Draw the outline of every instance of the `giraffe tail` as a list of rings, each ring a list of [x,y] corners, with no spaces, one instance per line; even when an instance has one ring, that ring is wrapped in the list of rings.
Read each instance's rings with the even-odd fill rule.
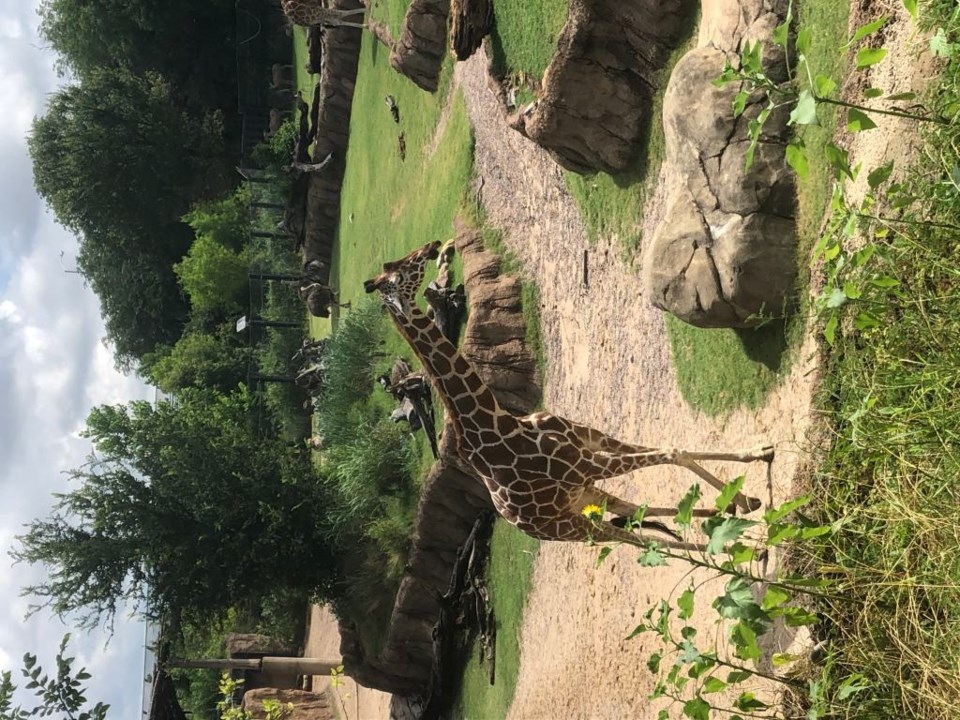
[[[651,520],[643,520],[640,524],[641,529],[651,530],[665,534],[678,541],[683,539],[680,535],[663,523]],[[626,527],[629,518],[623,517],[614,517],[609,522],[616,527],[623,529]]]

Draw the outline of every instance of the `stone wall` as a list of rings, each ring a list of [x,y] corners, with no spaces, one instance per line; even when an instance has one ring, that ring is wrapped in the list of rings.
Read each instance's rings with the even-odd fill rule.
[[[544,74],[539,102],[531,112],[518,114],[510,121],[513,127],[547,150],[561,166],[578,173],[602,171],[614,174],[629,170],[638,159],[643,138],[653,120],[653,97],[663,81],[662,75],[671,55],[689,31],[696,13],[696,3],[691,0],[572,0],[566,22],[559,37],[557,52]]]

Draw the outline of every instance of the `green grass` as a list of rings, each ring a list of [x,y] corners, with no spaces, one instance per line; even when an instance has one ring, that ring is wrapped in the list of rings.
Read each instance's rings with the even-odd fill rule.
[[[495,22],[490,37],[491,63],[494,74],[501,76],[522,74],[540,80],[556,51],[558,38],[566,19],[569,4],[568,0],[498,0],[495,6]]]
[[[948,179],[955,170],[956,148],[960,140],[960,55],[955,48],[938,84],[924,101],[955,119],[952,127],[918,126],[925,146],[909,168],[901,168],[903,191],[917,200],[902,211],[902,219],[942,224],[862,223],[865,241],[876,252],[861,274],[848,274],[844,280],[860,284],[879,274],[900,282],[893,292],[872,294],[848,310],[849,317],[865,310],[879,318],[877,327],[860,331],[842,321],[835,344],[827,353],[826,382],[819,402],[832,432],[825,460],[811,487],[824,520],[845,522],[840,533],[812,548],[811,568],[829,568],[844,597],[819,608],[830,621],[827,627],[830,653],[824,673],[825,695],[833,700],[835,717],[906,718],[954,718],[960,705],[960,444],[960,343],[960,229],[954,225],[960,213],[960,198]],[[960,41],[960,25],[953,2],[921,3],[921,20],[926,26],[944,26],[950,43]],[[838,694],[840,682],[857,673],[866,689],[844,698]],[[880,198],[895,196],[896,190],[883,187]],[[878,214],[896,214],[881,203]]]
[[[466,720],[489,720],[506,717],[515,692],[521,657],[519,640],[524,608],[531,586],[533,565],[539,548],[539,542],[525,535],[499,518],[495,523],[491,543],[488,581],[497,627],[495,656],[496,660],[495,685],[489,685],[489,667],[479,662],[477,649],[473,648],[465,671],[454,717]]]
[[[831,192],[834,171],[824,157],[822,148],[833,139],[837,126],[837,113],[834,107],[821,106],[818,110],[819,127],[811,125],[803,127],[802,138],[809,150],[809,174],[806,180],[798,180],[798,229],[802,258],[807,257],[810,249],[818,237]],[[842,78],[847,66],[846,54],[837,50],[846,43],[850,4],[820,0],[800,0],[796,5],[799,27],[810,29],[812,34],[811,44],[806,56],[812,74],[836,78]],[[807,87],[806,73],[802,71],[799,75],[802,87]],[[801,263],[801,268],[805,270],[805,263]]]
[[[803,323],[798,320],[772,322],[758,329],[703,329],[694,327],[666,313],[665,324],[672,351],[672,358],[680,391],[687,403],[710,416],[724,415],[740,407],[755,409],[763,406],[767,396],[787,370],[791,359],[787,349],[794,342],[798,342],[803,329]]]

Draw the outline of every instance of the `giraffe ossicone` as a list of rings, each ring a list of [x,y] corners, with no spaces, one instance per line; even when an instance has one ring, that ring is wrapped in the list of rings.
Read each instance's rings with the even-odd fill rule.
[[[524,532],[538,539],[605,542],[618,541],[644,546],[654,541],[666,547],[693,550],[703,546],[681,541],[669,528],[656,521],[645,521],[638,534],[622,528],[641,508],[594,487],[596,482],[654,465],[669,464],[685,467],[720,491],[724,482],[698,464],[703,460],[746,462],[773,460],[772,446],[733,452],[698,452],[650,448],[626,443],[573,421],[544,412],[519,417],[503,409],[471,365],[418,306],[415,297],[424,279],[426,262],[436,257],[441,243],[431,242],[397,261],[384,263],[382,274],[363,283],[367,293],[377,291],[398,330],[420,360],[446,410],[456,437],[457,453],[485,484],[500,515]],[[737,493],[732,504],[747,512],[759,509],[760,500]],[[587,505],[597,505],[616,517],[611,521],[587,518],[582,512]],[[677,508],[655,507],[645,509],[645,517],[674,515]],[[695,516],[712,515],[712,510],[696,510]],[[644,530],[653,530],[667,537],[652,536]]]

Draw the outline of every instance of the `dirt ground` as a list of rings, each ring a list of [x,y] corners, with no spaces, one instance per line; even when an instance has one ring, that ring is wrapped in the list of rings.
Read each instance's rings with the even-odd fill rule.
[[[792,496],[807,478],[797,476],[809,451],[814,430],[811,399],[818,375],[816,342],[810,330],[785,378],[758,412],[741,411],[720,419],[708,419],[685,405],[677,389],[661,312],[652,307],[642,293],[639,269],[624,262],[615,237],[589,244],[574,201],[566,191],[560,169],[544,152],[506,126],[488,82],[483,52],[456,68],[455,81],[464,93],[476,136],[475,172],[483,181],[479,194],[492,224],[503,231],[507,245],[521,259],[525,274],[539,286],[548,371],[544,408],[633,443],[652,446],[729,450],[773,443],[777,455],[769,471],[763,463],[708,465],[722,479],[747,473],[746,493],[777,504]],[[686,588],[685,568],[643,568],[636,565],[636,549],[619,548],[596,570],[597,549],[575,544],[543,543],[521,632],[522,664],[510,720],[655,718],[660,707],[646,700],[654,681],[646,666],[652,642],[644,638],[624,640],[656,598]],[[606,488],[627,499],[661,505],[675,504],[696,478],[686,471],[665,467],[644,470],[606,484]],[[896,7],[890,10],[900,15],[884,40],[892,55],[872,82],[899,93],[930,69],[929,63],[916,63],[918,40]],[[902,145],[904,127],[881,120],[879,129],[849,140],[856,159],[865,159],[871,169]],[[341,689],[344,720],[378,720],[389,717],[386,696],[350,686]],[[663,213],[663,202],[673,178],[662,172],[657,193],[646,206],[643,238],[650,239]],[[716,614],[705,602],[693,618],[702,635],[720,632],[715,623]],[[317,631],[331,628],[329,616],[316,616],[309,642],[336,648],[336,642],[315,638]],[[792,638],[785,634],[770,651],[784,651]],[[583,257],[587,252],[590,284],[583,283]],[[703,502],[712,503],[713,491],[707,487]],[[767,571],[773,573],[778,559],[772,556]]]

